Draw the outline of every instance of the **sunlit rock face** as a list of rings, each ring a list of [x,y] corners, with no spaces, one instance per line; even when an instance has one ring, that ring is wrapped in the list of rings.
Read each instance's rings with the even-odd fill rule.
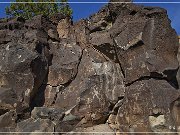
[[[128,0],[120,1],[125,3],[117,3],[113,0],[87,19],[83,19],[75,23],[72,22],[71,18],[63,16],[57,14],[50,18],[40,15],[34,17],[30,20],[25,20],[21,17],[4,20],[0,20],[0,131],[3,132],[91,132],[108,132],[113,135],[117,132],[180,132],[180,94],[179,90],[180,78],[179,64],[180,60],[179,42],[178,37],[175,31],[171,26],[167,15],[167,11],[161,8],[139,6],[132,3]]]
[[[176,76],[179,86],[180,86],[180,69],[178,69]],[[180,48],[179,47],[177,57],[179,64],[180,66]],[[180,47],[180,40],[180,36],[178,36],[179,41],[179,45]]]

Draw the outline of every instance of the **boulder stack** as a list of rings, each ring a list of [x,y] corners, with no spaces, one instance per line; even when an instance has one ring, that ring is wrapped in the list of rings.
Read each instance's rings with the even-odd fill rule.
[[[57,14],[52,19],[41,15],[33,17],[30,21],[19,17],[6,20],[0,20],[0,125],[0,131],[5,132],[52,132],[64,133],[69,132],[73,133],[88,132],[107,132],[113,135],[119,132],[123,134],[130,132],[144,132],[144,134],[149,134],[146,132],[180,132],[180,93],[179,89],[180,81],[180,76],[179,65],[180,59],[178,54],[179,42],[178,37],[175,31],[171,26],[166,10],[158,7],[146,7],[133,4],[128,1],[124,1],[127,3],[116,3],[116,1],[112,1],[87,19],[80,20],[74,24],[70,18],[62,17]]]

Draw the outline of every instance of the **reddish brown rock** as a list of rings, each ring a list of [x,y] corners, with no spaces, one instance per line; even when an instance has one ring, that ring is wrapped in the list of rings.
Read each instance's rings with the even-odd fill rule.
[[[58,24],[57,29],[59,36],[60,39],[67,38],[70,36],[71,23],[71,19],[67,18],[60,20],[60,22]]]
[[[73,25],[76,38],[76,42],[78,42],[81,47],[84,48],[88,46],[89,44],[89,29],[87,28],[88,22],[87,20],[81,20],[79,21]]]
[[[49,85],[46,85],[48,86],[44,86],[46,87],[44,97],[45,97],[44,102],[44,106],[52,106],[55,101],[54,102],[57,91],[58,92],[56,87],[53,87]]]

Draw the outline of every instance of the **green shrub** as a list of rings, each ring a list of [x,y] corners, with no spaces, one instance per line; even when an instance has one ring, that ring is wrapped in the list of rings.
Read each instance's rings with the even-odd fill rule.
[[[33,17],[34,16],[39,15],[41,14],[46,16],[50,16],[56,13],[61,13],[65,15],[70,16],[72,15],[72,9],[70,8],[68,3],[67,0],[63,0],[59,1],[64,3],[55,3],[58,1],[54,0],[17,0],[15,1],[20,3],[11,3],[9,7],[6,7],[6,14],[11,17],[15,17],[19,16],[25,18],[25,19],[29,19]],[[34,2],[41,2],[39,3],[32,3]],[[54,2],[52,3],[48,3],[49,2]],[[46,3],[42,3],[42,2],[46,2]],[[22,3],[25,2],[27,3]]]

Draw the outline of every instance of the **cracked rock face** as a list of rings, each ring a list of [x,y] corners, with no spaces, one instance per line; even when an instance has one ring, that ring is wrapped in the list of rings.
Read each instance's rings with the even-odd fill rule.
[[[49,84],[52,86],[56,86],[60,85],[65,84],[73,80],[75,77],[77,73],[77,69],[81,58],[82,52],[81,48],[75,43],[67,44],[69,43],[52,43],[50,47],[51,47],[52,59],[52,65],[49,66],[48,83]]]
[[[5,132],[101,132],[108,132],[114,135],[117,132],[180,132],[180,118],[179,63],[178,38],[175,31],[171,26],[166,11],[161,8],[147,7],[136,5],[131,3],[109,3],[97,12],[86,19],[73,23],[71,19],[60,14],[56,14],[50,18],[40,15],[34,17],[30,20],[25,20],[21,17],[0,20],[0,131]],[[129,0],[125,0],[125,2],[130,2]],[[116,2],[116,0],[111,1]]]
[[[160,131],[161,127],[163,129],[161,130],[165,132],[169,131],[173,131],[172,130],[168,128],[173,125],[174,127],[174,119],[171,118],[171,111],[172,107],[171,105],[179,96],[180,92],[169,85],[166,81],[162,80],[157,80],[152,79],[148,80],[144,80],[136,82],[132,84],[128,87],[126,89],[126,95],[124,99],[124,104],[119,108],[118,113],[116,119],[118,123],[118,125],[122,131],[127,131],[129,130],[138,131],[140,130],[145,132],[149,131]],[[131,125],[131,129],[129,129],[129,125]],[[167,97],[165,96],[168,95]]]

